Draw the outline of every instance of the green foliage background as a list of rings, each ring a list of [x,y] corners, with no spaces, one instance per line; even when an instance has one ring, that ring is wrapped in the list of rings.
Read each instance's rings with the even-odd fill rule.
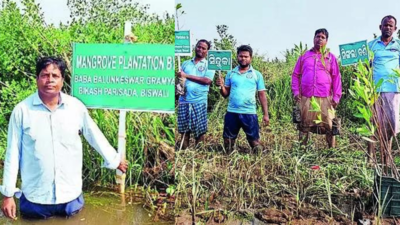
[[[21,9],[13,0],[2,0],[0,14],[0,160],[4,159],[6,145],[8,121],[14,106],[36,90],[35,65],[38,58],[42,56],[61,56],[67,63],[68,69],[63,91],[69,94],[71,73],[72,43],[121,43],[123,39],[125,21],[132,21],[133,26],[132,31],[138,38],[138,43],[174,44],[174,31],[175,21],[173,16],[166,14],[161,18],[147,12],[148,6],[142,6],[130,0],[125,1],[111,0],[68,0],[68,6],[71,12],[71,20],[56,26],[52,24],[46,24],[40,5],[33,0],[23,0]],[[172,162],[163,162],[158,160],[160,144],[173,146],[174,141],[175,115],[128,112],[127,117],[127,160],[131,163],[127,175],[127,185],[140,184],[152,184],[166,186],[173,181]],[[84,141],[84,185],[89,186],[93,184],[109,184],[114,182],[114,171],[100,168],[102,161],[101,157]],[[118,117],[118,111],[102,110],[90,110],[91,115],[112,145],[117,149]],[[161,172],[149,179],[143,171],[146,166],[162,168]]]
[[[270,120],[281,124],[290,123],[293,104],[293,98],[291,90],[291,75],[298,58],[304,51],[308,50],[308,46],[300,43],[291,49],[287,49],[281,53],[285,56],[283,60],[276,58],[272,59],[268,58],[256,51],[253,53],[252,62],[252,66],[263,74],[268,101]],[[350,88],[353,76],[356,69],[354,66],[340,67],[342,78],[343,93],[342,98],[337,110],[339,115],[349,124],[361,122],[352,115],[355,107],[352,103],[348,90]],[[236,54],[236,50],[239,46],[236,39],[229,33],[227,25],[217,25],[216,27],[219,38],[212,41],[212,48],[218,50],[232,50],[233,67],[237,66]],[[215,78],[214,82],[210,89],[208,100],[208,106],[209,116],[211,120],[215,118],[222,119],[225,113],[228,100],[221,97],[218,88],[215,84]],[[258,107],[258,112],[261,116],[262,111],[261,107]],[[190,57],[184,57],[180,61],[188,60]],[[222,72],[224,78],[227,72]]]

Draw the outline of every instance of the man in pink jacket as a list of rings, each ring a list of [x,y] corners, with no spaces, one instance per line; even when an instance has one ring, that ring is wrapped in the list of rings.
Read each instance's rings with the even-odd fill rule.
[[[300,56],[297,62],[292,75],[292,90],[296,103],[299,104],[300,109],[301,121],[298,126],[299,132],[299,138],[303,145],[307,144],[310,131],[321,134],[325,133],[327,143],[330,148],[335,146],[335,140],[332,131],[332,120],[334,117],[334,110],[337,106],[340,100],[342,93],[341,75],[336,57],[331,53],[324,50],[327,43],[329,34],[326,29],[319,29],[315,31],[314,42],[314,47]],[[321,111],[315,112],[311,106],[311,98],[314,97],[320,106]]]

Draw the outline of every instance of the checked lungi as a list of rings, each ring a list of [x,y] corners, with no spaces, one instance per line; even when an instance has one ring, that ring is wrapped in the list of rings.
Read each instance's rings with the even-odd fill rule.
[[[189,132],[194,134],[195,138],[197,138],[201,135],[207,132],[207,104],[201,103],[181,103],[178,107],[178,131],[180,134]]]

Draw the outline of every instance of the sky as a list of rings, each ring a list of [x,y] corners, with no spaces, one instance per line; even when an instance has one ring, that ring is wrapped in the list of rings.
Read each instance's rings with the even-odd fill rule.
[[[192,40],[206,39],[211,40],[219,37],[215,26],[223,24],[229,26],[228,33],[234,36],[239,44],[250,44],[254,50],[268,58],[275,58],[284,59],[284,50],[293,48],[295,44],[306,43],[309,49],[313,46],[313,40],[315,29],[325,28],[329,31],[328,47],[337,57],[339,52],[339,45],[365,40],[373,40],[373,33],[380,35],[379,26],[382,18],[387,15],[392,15],[400,21],[400,0],[387,0],[382,2],[367,0],[338,0],[332,1],[310,0],[210,0],[176,0],[176,3],[181,3],[185,14],[179,17],[179,30],[191,30]]]
[[[61,22],[65,23],[70,20],[70,12],[67,6],[67,0],[34,0],[39,3],[44,13],[45,20],[48,24],[52,23],[57,25]],[[170,14],[175,14],[175,0],[137,0],[133,2],[139,2],[140,5],[144,5],[149,4],[150,7],[148,11],[150,13],[154,13],[158,15],[163,16],[166,11]],[[22,0],[14,0],[19,4]]]

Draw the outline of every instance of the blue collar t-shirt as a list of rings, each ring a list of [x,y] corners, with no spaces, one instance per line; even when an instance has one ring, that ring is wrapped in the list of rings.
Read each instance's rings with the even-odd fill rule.
[[[207,104],[207,100],[209,89],[209,85],[202,84],[186,79],[185,86],[186,92],[184,96],[180,96],[179,103],[202,103]],[[181,66],[182,71],[186,74],[201,77],[206,77],[213,80],[215,74],[215,70],[208,70],[207,68],[208,66],[206,58],[196,63],[195,64],[194,57],[193,59],[185,61]]]
[[[239,67],[234,68],[231,72],[228,73],[225,79],[225,86],[230,87],[230,91],[229,102],[227,111],[229,112],[245,114],[256,114],[256,91],[260,91],[265,90],[264,80],[262,74],[251,66],[245,73],[239,73]]]
[[[399,69],[400,59],[400,40],[395,38],[390,41],[386,47],[382,41],[381,42],[381,36],[368,43],[370,50],[374,52],[373,67],[373,79],[375,84],[377,84],[381,78],[384,81],[378,90],[378,92],[400,92],[400,79],[392,69]]]

